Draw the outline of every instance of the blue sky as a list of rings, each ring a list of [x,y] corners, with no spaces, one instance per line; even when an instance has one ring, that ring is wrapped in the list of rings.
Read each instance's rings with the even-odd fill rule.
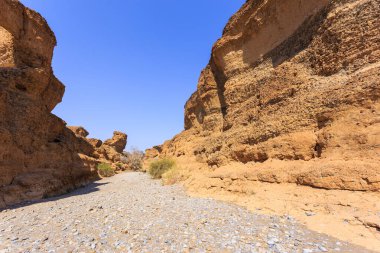
[[[39,12],[44,16],[55,33],[58,41],[53,60],[54,74],[66,85],[66,92],[62,103],[57,106],[54,113],[62,118],[70,125],[82,125],[90,132],[90,136],[102,139],[110,138],[115,129],[128,133],[128,149],[134,147],[144,149],[161,143],[183,130],[184,112],[184,104],[195,89],[200,72],[208,62],[213,43],[221,36],[222,30],[231,15],[236,12],[245,1],[241,0],[171,0],[153,1],[131,0],[79,0],[55,0],[51,1],[31,0],[21,0],[25,5]]]

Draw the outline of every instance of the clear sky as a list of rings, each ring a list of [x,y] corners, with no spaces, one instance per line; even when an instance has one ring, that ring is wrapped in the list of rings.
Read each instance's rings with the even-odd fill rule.
[[[57,38],[58,44],[55,50],[53,65],[55,75],[66,85],[66,92],[62,103],[57,106],[54,113],[65,120],[70,125],[82,125],[89,131],[91,137],[102,139],[110,138],[114,130],[126,132],[129,136],[127,149],[134,147],[143,150],[154,145],[161,144],[183,130],[184,112],[184,104],[195,90],[200,71],[207,65],[213,43],[221,36],[222,30],[231,15],[238,10],[245,0],[144,0],[52,0],[48,1],[34,0],[21,0],[25,5],[41,13],[47,20]]]

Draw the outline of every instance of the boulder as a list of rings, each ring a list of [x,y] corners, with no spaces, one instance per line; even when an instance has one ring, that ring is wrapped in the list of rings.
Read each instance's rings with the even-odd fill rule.
[[[78,136],[82,137],[86,137],[90,134],[89,133],[87,130],[80,126],[68,126],[68,128]]]
[[[101,146],[103,143],[101,140],[93,138],[90,138],[86,140],[94,147],[97,148],[101,147]]]
[[[124,133],[117,131],[115,131],[112,138],[105,141],[103,145],[108,146],[113,148],[117,151],[115,152],[121,153],[123,152],[126,146],[127,142],[127,135]]]

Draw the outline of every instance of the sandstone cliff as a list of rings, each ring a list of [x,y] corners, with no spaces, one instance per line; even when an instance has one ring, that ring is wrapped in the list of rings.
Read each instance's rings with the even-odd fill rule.
[[[257,212],[291,215],[314,230],[375,250],[380,249],[380,235],[377,230],[380,225],[380,110],[380,0],[248,0],[229,21],[223,32],[223,36],[214,45],[209,63],[200,75],[197,90],[185,104],[185,130],[169,141],[146,151],[146,165],[154,158],[167,156],[175,157],[179,168],[164,175],[164,182],[182,181],[191,195],[203,197],[211,197],[236,203]]]
[[[201,73],[197,90],[185,105],[185,131],[163,145],[147,151],[148,157],[169,156],[192,159],[211,168],[226,168],[233,162],[245,164],[242,179],[275,183],[293,183],[321,188],[366,191],[380,191],[380,2],[376,0],[343,0],[337,1],[311,0],[249,0],[230,20],[224,30],[222,38],[214,44],[209,64]],[[229,177],[234,170],[224,173],[222,169],[217,169],[211,178]]]
[[[89,134],[83,129],[74,129],[74,132],[68,129],[65,122],[51,113],[54,108],[61,100],[65,89],[63,84],[54,76],[51,65],[53,50],[56,44],[56,39],[46,22],[39,14],[25,7],[17,0],[0,0],[0,175],[0,208],[26,200],[39,199],[44,197],[63,193],[83,185],[98,177],[96,165],[99,161],[96,152],[98,145],[94,140],[90,141],[77,137],[73,132],[83,137]],[[117,150],[121,150],[123,143],[117,143]]]

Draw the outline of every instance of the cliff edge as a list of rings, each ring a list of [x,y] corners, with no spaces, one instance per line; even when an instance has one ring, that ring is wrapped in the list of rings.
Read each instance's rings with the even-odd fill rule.
[[[220,168],[234,162],[242,163],[250,167],[249,176],[258,181],[295,183],[320,188],[365,191],[380,191],[380,113],[380,73],[380,12],[379,1],[350,0],[340,1],[297,1],[293,0],[277,1],[257,1],[248,1],[231,19],[224,30],[222,38],[215,43],[209,64],[201,73],[197,90],[185,105],[185,131],[166,143],[158,149],[148,150],[148,154],[192,157],[211,168]]]
[[[380,207],[378,203],[380,186],[380,1],[373,0],[248,0],[236,14],[230,19],[223,32],[223,36],[213,45],[210,62],[201,73],[197,88],[185,105],[185,130],[167,142],[146,151],[147,162],[158,157],[175,157],[181,169],[170,181],[183,180],[190,193],[199,196],[211,196],[223,200],[232,201],[255,211],[293,215],[315,230],[374,249],[379,248]]]
[[[33,200],[64,193],[88,183],[98,178],[97,163],[105,161],[111,163],[118,161],[115,156],[120,155],[126,144],[126,135],[122,134],[123,140],[116,139],[117,150],[108,145],[103,145],[105,155],[112,153],[112,158],[101,156],[97,150],[100,146],[80,136],[85,130],[73,133],[67,126],[64,121],[51,113],[55,106],[60,103],[65,91],[65,87],[54,75],[51,67],[53,52],[56,42],[56,38],[44,19],[41,15],[23,6],[18,0],[0,0],[0,174],[0,208],[29,200]]]

